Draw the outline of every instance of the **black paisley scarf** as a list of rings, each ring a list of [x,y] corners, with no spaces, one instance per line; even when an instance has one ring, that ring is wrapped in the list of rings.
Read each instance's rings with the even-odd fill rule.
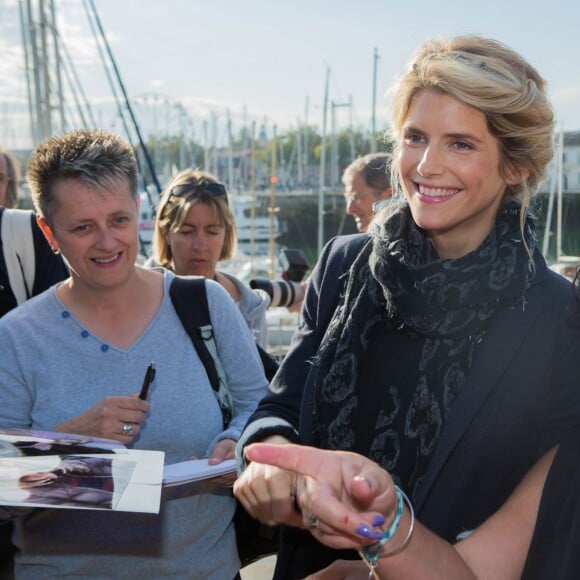
[[[524,307],[525,297],[533,272],[528,252],[533,252],[536,238],[534,217],[527,215],[524,228],[525,247],[520,230],[520,205],[512,201],[501,206],[493,230],[476,250],[456,260],[440,259],[428,238],[412,219],[408,205],[402,202],[381,227],[376,230],[351,267],[344,297],[330,323],[314,363],[318,368],[315,389],[314,423],[321,448],[354,450],[357,398],[365,385],[358,384],[358,378],[371,331],[379,321],[386,319],[396,332],[415,333],[422,339],[419,368],[409,368],[410,384],[416,385],[415,399],[425,399],[435,387],[429,381],[444,381],[442,413],[444,419],[470,368],[475,345],[483,339],[487,322],[498,309]],[[427,446],[430,454],[439,433],[435,433]],[[386,397],[386,393],[376,393],[377,405]],[[381,464],[389,462],[379,454],[377,458]],[[380,426],[375,426],[378,440]]]

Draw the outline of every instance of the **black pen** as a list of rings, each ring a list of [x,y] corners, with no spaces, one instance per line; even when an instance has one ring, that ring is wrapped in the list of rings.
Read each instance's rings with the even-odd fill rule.
[[[156,372],[155,367],[152,361],[148,366],[144,378],[139,396],[140,399],[145,400],[147,399],[149,388],[155,377]]]

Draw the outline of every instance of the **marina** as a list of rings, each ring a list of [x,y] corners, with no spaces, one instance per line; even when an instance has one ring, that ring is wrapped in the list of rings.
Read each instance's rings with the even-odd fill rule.
[[[111,31],[135,32],[119,19],[111,19],[109,0],[74,2],[69,6],[55,0],[33,0],[5,6],[1,25],[13,36],[14,53],[22,65],[18,71],[24,108],[10,101],[6,90],[0,110],[4,132],[0,142],[13,150],[24,168],[32,145],[46,136],[72,127],[109,126],[121,132],[134,146],[140,166],[141,214],[140,233],[142,254],[147,255],[150,248],[155,202],[164,186],[178,170],[189,166],[209,170],[226,185],[236,218],[241,259],[252,261],[267,255],[270,260],[269,277],[274,275],[276,253],[283,247],[301,249],[313,266],[323,245],[333,236],[355,232],[351,219],[344,215],[341,176],[344,169],[355,157],[392,147],[386,137],[386,109],[380,97],[390,82],[387,74],[394,66],[385,47],[370,47],[365,58],[365,81],[354,96],[338,90],[339,72],[326,63],[318,78],[318,99],[306,93],[291,123],[283,123],[265,115],[257,115],[246,105],[193,107],[192,102],[157,89],[141,90],[134,88],[133,60],[128,61]],[[579,225],[580,167],[580,132],[563,129],[565,120],[559,114],[555,144],[558,154],[541,189],[539,219],[542,226],[541,243],[549,263],[580,255]],[[73,50],[81,29],[86,46],[84,54]],[[97,77],[102,98],[91,96]],[[356,113],[366,101],[364,119]],[[73,21],[77,27],[75,34],[66,23]],[[28,205],[25,183],[23,205]],[[575,125],[568,120],[567,129]]]
[[[394,561],[410,567],[426,554],[445,558],[445,544],[419,530],[421,522],[448,541],[479,526],[513,491],[521,496],[490,522],[499,551],[484,540],[480,549],[491,570],[511,555],[510,529],[525,528],[535,550],[531,529],[549,523],[554,506],[541,500],[536,523],[526,509],[556,482],[547,472],[556,450],[517,487],[547,440],[574,421],[575,328],[561,312],[562,301],[575,298],[562,279],[531,263],[529,247],[540,250],[551,269],[572,280],[580,263],[580,129],[580,91],[573,72],[561,73],[561,53],[574,63],[579,7],[570,5],[558,28],[563,43],[556,48],[552,34],[534,35],[541,11],[496,4],[446,10],[422,0],[415,6],[335,2],[331,11],[299,0],[290,6],[223,4],[98,0],[8,0],[0,5],[0,27],[11,17],[12,44],[4,60],[19,63],[0,93],[0,148],[12,149],[24,169],[35,144],[74,128],[101,128],[121,135],[131,178],[99,182],[96,191],[68,167],[41,192],[48,207],[57,199],[60,221],[47,212],[47,256],[61,252],[79,280],[61,287],[45,319],[40,311],[42,297],[28,303],[38,325],[13,325],[5,335],[4,392],[24,408],[36,393],[41,419],[47,405],[59,418],[59,391],[89,402],[95,392],[118,412],[106,417],[115,437],[176,453],[231,458],[235,445],[251,465],[237,481],[237,499],[270,502],[274,521],[304,527],[279,543],[279,574],[303,578],[332,555],[320,546],[341,537],[361,555],[360,575],[380,573]],[[100,570],[118,577],[133,564],[140,575],[164,576],[161,566],[197,577],[233,577],[238,571],[232,498],[208,490],[208,510],[195,493],[163,497],[164,520],[119,528],[119,542],[102,520],[93,529],[107,550],[89,539],[93,527],[74,524],[78,539],[55,517],[55,535],[39,533],[32,515],[18,521],[16,568],[36,565],[27,554],[67,564],[69,551],[81,560],[93,549]],[[396,142],[400,177],[411,208],[398,208],[372,246],[362,238],[336,240],[310,281],[309,324],[302,324],[299,308],[305,286],[328,240],[367,229],[353,219],[352,205],[369,193],[342,180],[353,160],[372,152],[393,151]],[[546,63],[557,118],[554,125],[541,78],[518,70],[519,59],[500,56],[497,44],[472,37],[416,55],[405,70],[401,57],[419,37],[472,26],[476,24]],[[201,273],[209,282],[160,275],[134,266],[136,231],[134,193],[139,191],[139,264],[151,257],[159,197],[175,176],[189,169],[204,169],[219,182],[207,184],[195,174],[171,190],[158,245],[171,247],[161,260],[179,276]],[[289,465],[268,466],[268,446],[242,447],[272,434],[317,447],[361,453],[312,455],[312,473],[296,474],[305,447],[286,447]],[[47,396],[34,375],[23,402],[9,381],[28,382],[27,349],[45,330],[51,339],[59,326],[63,341],[44,340]],[[257,361],[254,341],[282,363],[298,327],[296,356],[288,358],[264,403],[267,382]],[[504,211],[505,191],[519,193],[542,180],[523,240],[523,211]],[[388,127],[385,91],[402,70],[411,90],[393,93],[406,108]],[[272,579],[276,554],[239,570],[241,580]],[[140,377],[153,352],[159,358],[149,364],[139,397],[119,394],[108,385]],[[92,177],[124,166],[110,149]],[[37,420],[15,405],[8,405],[3,415],[16,423]],[[90,409],[63,424],[72,431],[93,416]],[[90,390],[76,388],[85,368],[91,369]],[[370,499],[352,483],[369,475]],[[425,81],[438,75],[455,88],[449,91]],[[523,565],[525,542],[512,542],[519,555],[513,568]],[[472,553],[448,546],[453,563]],[[24,181],[19,206],[33,206]],[[179,309],[173,288],[188,284]],[[78,309],[88,322],[70,332]],[[204,565],[220,568],[228,573],[199,574]],[[156,320],[131,343],[147,316]],[[79,184],[58,198],[56,190],[75,181]],[[532,86],[537,92],[523,105],[519,98]],[[411,540],[437,550],[409,550]],[[60,360],[63,344],[77,355]],[[373,189],[389,196],[394,183]],[[88,150],[103,138],[93,132]],[[118,342],[130,349],[121,361]],[[554,158],[548,165],[552,131]],[[293,60],[283,57],[290,43]],[[482,85],[496,89],[485,97]],[[567,503],[561,513],[573,519]]]

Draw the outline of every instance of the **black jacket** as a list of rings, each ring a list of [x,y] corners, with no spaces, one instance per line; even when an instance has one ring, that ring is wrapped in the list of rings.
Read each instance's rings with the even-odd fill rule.
[[[469,373],[448,416],[414,503],[417,515],[424,524],[452,542],[460,532],[476,527],[502,504],[526,472],[545,451],[554,445],[568,428],[580,425],[580,321],[572,287],[568,281],[548,269],[541,254],[535,253],[536,274],[526,296],[526,307],[502,311],[490,320],[485,339],[476,353]],[[316,367],[309,363],[316,352],[343,289],[345,274],[368,238],[365,234],[335,238],[327,245],[311,277],[303,310],[303,321],[294,335],[290,350],[271,385],[270,392],[261,402],[250,423],[256,418],[279,417],[297,427],[301,444],[313,445],[313,386]],[[320,545],[306,532],[284,528],[275,578],[301,578],[324,567],[338,557],[338,553]]]

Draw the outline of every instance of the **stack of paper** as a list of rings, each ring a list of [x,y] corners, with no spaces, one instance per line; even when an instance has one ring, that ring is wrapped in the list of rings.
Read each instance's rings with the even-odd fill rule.
[[[211,479],[225,475],[236,474],[236,463],[234,459],[224,461],[216,465],[209,465],[207,459],[201,459],[199,460],[191,460],[165,466],[163,476],[163,486],[170,486],[179,485],[198,481]]]

